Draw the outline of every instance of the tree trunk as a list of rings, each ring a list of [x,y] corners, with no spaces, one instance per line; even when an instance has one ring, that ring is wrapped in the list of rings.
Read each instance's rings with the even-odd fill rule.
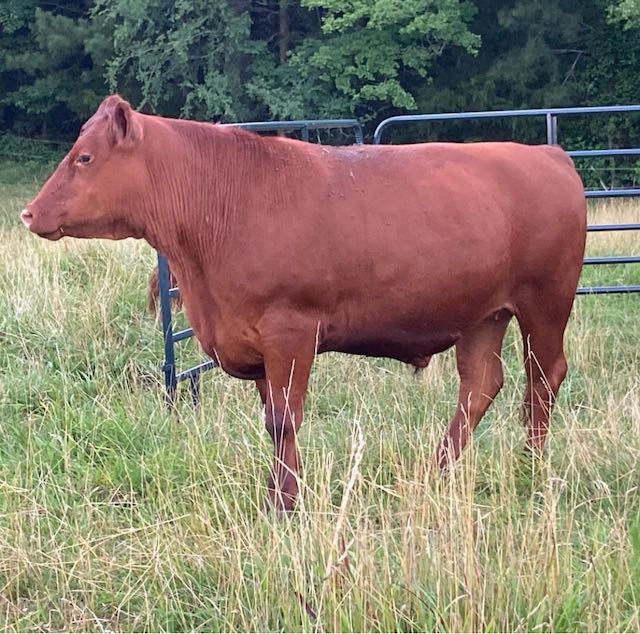
[[[290,35],[290,29],[288,9],[289,0],[280,0],[279,5],[279,61],[281,65],[286,64],[287,52],[288,52]]]
[[[243,121],[250,120],[252,116],[246,95],[246,90],[245,85],[247,74],[247,65],[248,59],[247,55],[240,53],[231,53],[226,55],[224,63],[224,74],[228,81],[236,115],[236,120]],[[230,0],[229,5],[237,16],[250,12],[251,4],[250,0]]]

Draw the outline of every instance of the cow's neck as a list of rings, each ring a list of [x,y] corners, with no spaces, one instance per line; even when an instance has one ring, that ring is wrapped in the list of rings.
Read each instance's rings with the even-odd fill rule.
[[[214,126],[205,126],[190,122],[162,121],[157,141],[153,138],[149,140],[154,145],[149,167],[152,194],[146,212],[145,237],[149,243],[171,260],[210,266],[212,262],[224,249],[229,230],[243,209],[241,188],[229,186],[245,171],[242,158],[234,147],[233,139],[217,134]]]
[[[152,194],[146,216],[144,238],[160,252],[184,268],[199,267],[205,272],[216,270],[224,263],[229,252],[233,252],[235,238],[260,223],[261,217],[271,209],[281,208],[284,200],[291,195],[291,180],[297,180],[291,169],[299,169],[303,163],[290,146],[235,129],[175,120],[157,120],[151,122],[149,175]],[[259,237],[259,230],[253,233]]]

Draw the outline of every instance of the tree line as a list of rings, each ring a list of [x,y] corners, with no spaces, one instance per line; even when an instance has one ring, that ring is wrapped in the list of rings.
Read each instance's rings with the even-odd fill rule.
[[[71,139],[107,92],[119,92],[144,112],[214,121],[235,121],[358,116],[370,136],[376,122],[393,114],[573,105],[595,105],[640,102],[637,74],[640,67],[640,0],[74,0],[0,0],[0,130],[28,137]],[[638,139],[640,120],[628,117],[621,119],[571,121],[561,132],[576,147],[627,146]],[[524,122],[497,122],[488,133],[500,139],[515,135],[526,141],[538,141],[536,128]],[[446,138],[473,138],[481,134],[470,124],[457,124],[447,128]],[[446,134],[436,126],[423,134],[433,139]]]

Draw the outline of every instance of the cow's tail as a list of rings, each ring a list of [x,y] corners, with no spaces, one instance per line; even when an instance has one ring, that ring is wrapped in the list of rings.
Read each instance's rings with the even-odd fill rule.
[[[155,266],[149,277],[147,295],[147,308],[150,313],[155,314],[158,312],[159,305],[160,287],[158,266]],[[170,270],[169,275],[169,282],[171,287],[175,287],[177,285],[177,281]],[[171,301],[174,307],[181,307],[182,303],[179,295]]]

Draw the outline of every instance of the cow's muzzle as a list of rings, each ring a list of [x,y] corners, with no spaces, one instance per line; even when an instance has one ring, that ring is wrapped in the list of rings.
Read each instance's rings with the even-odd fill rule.
[[[65,234],[59,222],[52,226],[49,222],[49,226],[47,226],[48,223],[42,221],[43,219],[39,216],[34,218],[34,214],[26,207],[21,213],[20,218],[24,225],[32,232],[43,238],[50,240],[58,240]]]

